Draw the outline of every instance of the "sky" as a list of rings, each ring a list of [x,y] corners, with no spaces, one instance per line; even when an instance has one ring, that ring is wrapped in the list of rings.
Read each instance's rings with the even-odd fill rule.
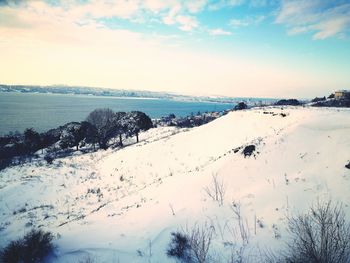
[[[0,84],[67,85],[141,90],[163,91],[194,95],[213,95],[243,97],[290,97],[307,98],[326,95],[337,89],[350,89],[350,0],[194,0],[190,1],[176,0],[50,0],[42,1],[0,0]]]

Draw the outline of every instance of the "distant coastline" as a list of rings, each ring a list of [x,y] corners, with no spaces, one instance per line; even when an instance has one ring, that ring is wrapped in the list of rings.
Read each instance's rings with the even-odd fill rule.
[[[221,103],[226,103],[231,104],[243,100],[248,102],[253,101],[255,102],[260,101],[263,103],[275,101],[277,99],[269,98],[253,98],[235,97],[205,96],[194,96],[175,94],[167,92],[159,92],[136,90],[110,89],[105,88],[73,86],[58,85],[48,86],[24,85],[8,85],[0,84],[0,92],[38,93],[45,94],[55,94],[78,95],[82,95],[100,97],[110,97],[128,99],[166,99],[179,101],[198,102]]]
[[[40,132],[63,125],[69,122],[80,121],[84,120],[91,111],[98,108],[110,108],[115,111],[122,111],[126,112],[133,111],[143,111],[151,117],[155,119],[174,114],[178,117],[183,117],[201,112],[217,112],[233,108],[236,103],[227,103],[211,102],[165,98],[136,97],[116,96],[103,96],[82,94],[26,92],[12,91],[8,91],[0,93],[0,124],[0,135],[10,132],[18,131],[23,132],[24,129],[31,127]]]
[[[40,132],[63,125],[69,122],[80,121],[85,119],[88,113],[97,108],[110,108],[115,111],[128,111],[139,110],[144,112],[155,119],[174,114],[178,117],[183,117],[205,112],[218,112],[231,109],[239,102],[244,101],[249,105],[255,105],[270,104],[277,100],[273,99],[245,98],[211,97],[194,97],[169,93],[142,91],[113,90],[84,87],[56,86],[34,86],[12,85],[0,85],[0,121],[2,124],[0,128],[0,135],[17,131],[23,132],[24,129],[31,127]]]

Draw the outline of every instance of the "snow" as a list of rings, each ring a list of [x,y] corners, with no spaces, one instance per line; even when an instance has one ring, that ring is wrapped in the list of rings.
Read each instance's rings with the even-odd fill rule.
[[[245,223],[249,232],[249,244],[245,246],[244,256],[251,262],[259,262],[259,251],[268,249],[276,251],[283,246],[288,237],[286,230],[286,217],[294,213],[306,211],[310,205],[319,200],[343,201],[347,214],[350,197],[350,170],[343,167],[350,161],[350,111],[346,109],[299,107],[271,107],[232,112],[205,125],[190,129],[179,129],[172,127],[155,128],[140,134],[140,142],[120,149],[101,150],[94,153],[79,154],[55,160],[51,166],[40,160],[0,171],[0,247],[6,245],[9,241],[21,236],[33,227],[41,227],[56,234],[55,243],[57,247],[56,256],[49,258],[48,262],[76,262],[88,257],[98,262],[176,262],[165,254],[171,237],[170,232],[182,229],[189,229],[196,224],[210,226],[214,231],[211,255],[219,262],[226,262],[232,250],[239,250],[243,243],[232,208],[233,202],[240,205]],[[204,189],[212,184],[213,174],[223,181],[226,190],[222,207],[209,197]],[[241,148],[253,143],[257,148],[255,156],[244,158]]]

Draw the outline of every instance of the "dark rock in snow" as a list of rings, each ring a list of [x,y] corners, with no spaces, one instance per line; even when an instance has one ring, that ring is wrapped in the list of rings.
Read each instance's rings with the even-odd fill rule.
[[[236,153],[243,147],[238,147],[233,149],[232,149],[234,153]]]
[[[345,168],[350,169],[350,162],[344,166],[347,167]]]
[[[247,146],[243,149],[243,151],[244,157],[251,156],[256,149],[255,145],[249,145]]]

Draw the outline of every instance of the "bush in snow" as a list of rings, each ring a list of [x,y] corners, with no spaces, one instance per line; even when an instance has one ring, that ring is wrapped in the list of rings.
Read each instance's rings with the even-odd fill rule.
[[[302,104],[301,102],[296,99],[283,99],[278,101],[274,104],[277,105],[288,105],[297,106]]]
[[[57,157],[60,150],[60,148],[55,144],[53,145],[48,148],[47,147],[46,156],[52,156],[50,157],[55,158]]]
[[[172,237],[171,241],[167,250],[167,255],[170,257],[174,257],[180,260],[182,260],[186,262],[190,261],[190,244],[188,236],[183,233],[179,232],[173,232],[171,233]]]
[[[33,263],[42,262],[45,257],[54,250],[54,246],[52,242],[54,236],[49,232],[45,232],[41,230],[33,230],[22,238],[15,241],[13,241],[2,250],[0,256],[0,262],[7,263],[20,263],[18,262]]]
[[[49,164],[52,164],[54,159],[55,158],[51,155],[48,154],[44,156],[44,160]]]
[[[12,159],[0,159],[0,170],[4,169],[12,165]]]
[[[34,128],[29,128],[24,131],[24,144],[28,153],[33,153],[39,149],[40,149],[41,145],[41,139],[40,134],[33,129]]]
[[[243,110],[248,108],[247,104],[244,102],[239,102],[234,108],[234,110]]]
[[[192,262],[201,263],[210,262],[210,258],[209,253],[210,248],[213,234],[213,228],[205,224],[201,226],[196,224],[190,229],[188,229],[183,233],[180,232],[172,233],[172,238],[171,242],[167,251],[167,255],[179,259],[183,262]]]
[[[275,257],[274,261],[283,262],[299,262],[322,263],[341,263],[350,262],[350,225],[345,219],[345,215],[342,207],[340,204],[332,205],[331,201],[322,204],[318,203],[310,209],[309,213],[293,216],[289,220],[288,229],[291,235],[291,240],[287,243],[287,248],[280,257]]]
[[[324,97],[319,97],[321,98],[318,97],[316,97],[310,101],[313,102],[325,101],[326,99],[325,95]]]

